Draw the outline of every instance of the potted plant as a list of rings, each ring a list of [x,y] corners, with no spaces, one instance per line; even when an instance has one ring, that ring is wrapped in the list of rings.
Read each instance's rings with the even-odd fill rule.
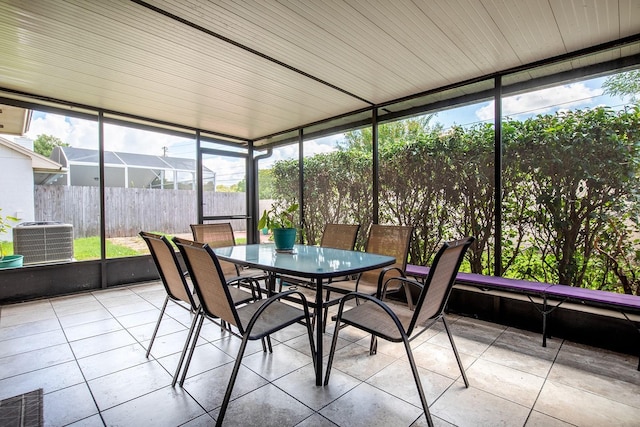
[[[0,269],[3,268],[21,267],[23,264],[23,255],[5,255],[0,243]],[[11,222],[16,222],[20,220],[16,217],[8,216],[4,216],[0,215],[0,234],[8,232],[11,228]]]
[[[298,209],[298,204],[294,203],[284,208],[278,206],[274,206],[269,210],[265,210],[258,224],[258,229],[262,229],[266,228],[272,230],[274,242],[277,250],[282,251],[290,251],[294,248],[297,230],[294,221],[294,214]]]

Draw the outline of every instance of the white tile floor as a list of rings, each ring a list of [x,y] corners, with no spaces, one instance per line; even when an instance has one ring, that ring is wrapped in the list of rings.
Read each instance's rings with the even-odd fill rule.
[[[187,312],[170,306],[149,360],[144,353],[165,295],[159,282],[0,307],[0,399],[43,387],[45,425],[120,426],[193,426],[214,424],[240,340],[221,333],[218,326],[206,323],[184,387],[171,388],[171,380],[190,320]],[[636,370],[638,358],[551,338],[546,349],[540,346],[541,335],[471,319],[452,316],[450,322],[471,386],[465,389],[443,328],[438,324],[412,345],[436,426],[640,426],[640,373]],[[224,425],[303,426],[426,426],[426,422],[402,346],[380,342],[377,356],[367,356],[368,337],[348,327],[341,332],[330,383],[328,387],[316,387],[304,327],[295,325],[274,335],[274,354],[263,354],[259,344],[250,346],[238,378]],[[328,352],[330,332],[325,345]]]

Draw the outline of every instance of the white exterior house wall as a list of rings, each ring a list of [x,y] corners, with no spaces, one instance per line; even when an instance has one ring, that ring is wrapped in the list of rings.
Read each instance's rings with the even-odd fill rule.
[[[0,144],[0,170],[2,174],[0,196],[0,215],[5,216],[9,215],[19,218],[19,222],[30,221],[34,221],[34,178],[31,157],[11,149]],[[12,230],[7,233],[0,233],[0,241],[12,241]],[[10,225],[15,225],[18,223],[14,223]]]

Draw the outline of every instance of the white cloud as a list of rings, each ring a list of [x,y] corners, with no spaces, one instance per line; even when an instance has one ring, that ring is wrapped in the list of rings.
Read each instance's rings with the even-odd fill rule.
[[[328,153],[336,151],[336,143],[344,138],[344,134],[337,134],[317,139],[304,141],[304,156],[311,156],[322,153]],[[274,148],[273,153],[270,157],[260,161],[259,166],[260,169],[268,169],[277,161],[283,160],[298,159],[298,145],[294,143],[290,145]]]
[[[593,103],[593,99],[603,94],[601,88],[590,88],[581,82],[549,88],[504,98],[502,102],[503,115],[511,117],[522,114],[542,114],[561,110],[566,111],[575,106],[588,107]],[[489,120],[493,119],[494,113],[494,102],[491,101],[476,111],[476,116],[481,120]]]
[[[309,156],[322,153],[328,153],[336,151],[337,142],[341,141],[345,138],[343,134],[338,134],[313,140],[304,141],[305,156]]]
[[[224,185],[229,186],[235,184],[241,180],[246,178],[244,166],[244,159],[218,156],[214,156],[207,159],[203,159],[203,165],[212,171],[216,174],[216,185]]]
[[[266,158],[259,161],[259,169],[267,169],[272,167],[272,165],[278,161],[283,160],[298,159],[298,144],[293,144],[274,148],[271,156]]]
[[[186,138],[181,138],[158,132],[151,132],[117,125],[105,124],[105,150],[134,153],[157,155],[164,155],[163,147],[167,147],[167,155],[175,157],[188,158],[195,158],[195,140]],[[31,139],[36,139],[39,135],[43,134],[56,136],[72,147],[94,149],[98,149],[98,122],[54,114],[35,113],[29,131],[26,136]]]
[[[137,129],[116,125],[107,124],[105,127],[105,148],[110,151],[126,152],[161,156],[165,154],[165,146],[166,148],[166,155],[172,157],[191,158],[195,158],[195,138],[182,138],[167,134]]]
[[[42,115],[38,114],[31,122],[29,130],[26,136],[32,139],[36,139],[39,135],[43,134],[56,136],[73,147],[97,149],[98,143],[98,129],[97,122],[74,118],[65,117],[61,115],[49,114]]]

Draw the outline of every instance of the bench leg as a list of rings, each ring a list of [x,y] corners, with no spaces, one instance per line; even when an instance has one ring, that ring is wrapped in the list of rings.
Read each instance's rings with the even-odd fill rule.
[[[542,315],[543,317],[542,336],[542,346],[545,347],[547,346],[546,340],[547,336],[546,328],[547,320],[547,315],[546,311],[543,311]]]
[[[560,306],[567,299],[560,301],[557,305],[549,307],[549,305],[546,294],[543,297],[543,305],[541,310],[539,310],[543,317],[543,339],[542,346],[546,348],[546,341],[548,336],[547,329],[547,316]]]

